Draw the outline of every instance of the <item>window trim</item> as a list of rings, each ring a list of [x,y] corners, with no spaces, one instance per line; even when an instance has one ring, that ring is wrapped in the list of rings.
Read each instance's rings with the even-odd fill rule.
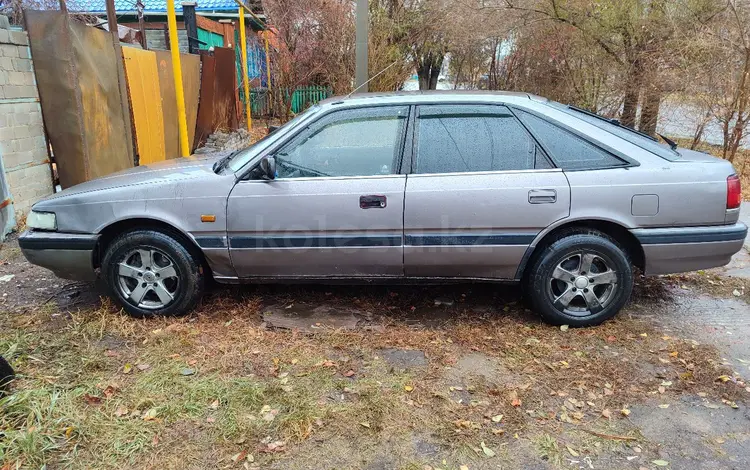
[[[593,141],[585,134],[570,126],[553,119],[546,115],[527,108],[514,105],[508,105],[508,107],[517,119],[531,135],[546,155],[556,168],[561,168],[564,172],[585,171],[630,168],[640,166],[640,163],[608,145]],[[517,114],[518,111],[530,114],[561,130],[581,139],[601,151],[619,160],[623,161],[623,165],[609,166],[596,166],[572,169],[564,169],[562,165],[555,159],[552,153],[546,148],[532,131]]]
[[[411,110],[414,106],[407,103],[382,103],[378,104],[368,104],[338,108],[333,108],[321,112],[318,116],[306,121],[301,122],[300,125],[291,130],[289,134],[281,137],[259,153],[251,160],[247,163],[245,168],[239,170],[234,174],[238,175],[236,182],[256,181],[269,182],[266,180],[253,178],[253,173],[260,163],[263,157],[273,156],[275,153],[322,120],[335,113],[340,113],[387,107],[394,108],[400,107],[408,109],[407,113],[406,122],[401,133],[400,157],[400,161],[403,162],[404,156],[404,144],[406,137]],[[392,176],[401,174],[394,170],[388,175],[352,176],[314,177],[315,180],[327,180],[331,178],[364,178],[374,176]],[[292,178],[285,180],[306,179],[310,178]]]
[[[488,102],[452,102],[448,103],[434,102],[422,103],[414,105],[415,109],[412,134],[412,141],[409,170],[409,175],[452,175],[475,174],[501,173],[518,172],[546,171],[559,168],[544,147],[540,145],[538,141],[535,137],[513,111],[512,107],[508,103]],[[541,152],[543,156],[551,166],[551,168],[536,168],[536,159],[534,159],[534,168],[510,170],[492,170],[437,173],[418,173],[416,170],[416,165],[418,149],[419,123],[420,112],[421,108],[429,106],[441,106],[445,107],[454,106],[483,106],[502,107],[509,111],[515,121],[520,125],[522,129]]]

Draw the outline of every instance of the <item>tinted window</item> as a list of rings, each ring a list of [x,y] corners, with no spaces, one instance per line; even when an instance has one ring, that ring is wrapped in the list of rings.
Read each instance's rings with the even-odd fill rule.
[[[328,176],[366,176],[395,173],[397,169],[404,127],[408,113],[408,107],[383,107],[358,110],[340,111],[327,116],[320,121],[312,124],[310,128],[280,151],[275,154],[277,166],[277,178],[286,178]]]
[[[537,139],[554,160],[559,167],[570,170],[583,169],[606,168],[621,166],[626,163],[620,159],[568,131],[530,113],[519,111],[519,118],[526,124]]]
[[[677,152],[671,149],[668,145],[659,143],[658,141],[634,131],[622,125],[617,125],[611,122],[606,118],[596,115],[592,115],[588,113],[557,102],[548,102],[549,105],[585,121],[606,131],[624,139],[631,143],[651,152],[665,159],[672,161],[677,160],[680,156]]]
[[[422,106],[419,111],[415,173],[441,173],[533,169],[535,160],[535,144],[528,134],[510,112],[504,106],[455,106]]]

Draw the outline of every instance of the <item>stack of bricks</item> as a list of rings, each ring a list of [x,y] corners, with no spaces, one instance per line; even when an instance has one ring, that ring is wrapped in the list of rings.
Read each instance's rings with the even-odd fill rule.
[[[6,16],[0,16],[0,152],[5,178],[16,215],[21,218],[25,216],[33,203],[53,192],[51,173],[38,94],[26,31],[10,29]]]

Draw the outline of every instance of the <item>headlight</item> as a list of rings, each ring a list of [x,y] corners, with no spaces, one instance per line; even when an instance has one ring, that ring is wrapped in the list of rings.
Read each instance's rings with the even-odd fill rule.
[[[38,212],[33,210],[28,214],[26,222],[27,227],[34,229],[49,230],[57,230],[56,217],[55,213],[47,212]]]

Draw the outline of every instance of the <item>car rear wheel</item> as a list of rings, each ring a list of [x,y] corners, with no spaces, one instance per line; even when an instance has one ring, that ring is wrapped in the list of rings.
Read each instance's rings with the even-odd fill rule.
[[[559,238],[549,245],[533,260],[529,274],[526,278],[526,290],[533,308],[548,322],[557,325],[586,326],[597,325],[614,316],[625,304],[631,295],[633,283],[633,275],[631,263],[627,253],[613,239],[602,233],[594,230],[584,232],[572,233]]]
[[[107,249],[102,264],[102,269],[113,297],[120,303],[125,311],[132,316],[140,318],[148,317],[184,315],[194,308],[202,295],[205,283],[203,271],[200,263],[180,241],[174,236],[154,230],[136,230],[126,233],[113,240]]]
[[[13,369],[9,363],[0,355],[0,398],[8,387],[15,377],[15,373]]]

